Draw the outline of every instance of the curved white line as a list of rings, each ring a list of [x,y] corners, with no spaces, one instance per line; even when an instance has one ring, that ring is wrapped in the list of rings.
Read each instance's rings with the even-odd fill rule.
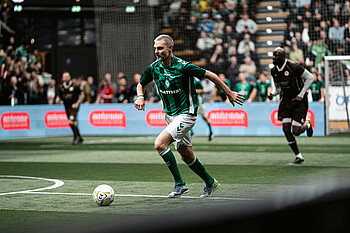
[[[30,179],[43,180],[53,182],[56,184],[46,187],[37,189],[20,191],[4,193],[0,193],[0,196],[5,195],[17,194],[26,193],[30,193],[39,191],[48,190],[60,187],[60,186],[64,185],[64,182],[60,180],[56,179],[52,179],[37,177],[20,176],[4,175],[0,175],[0,177],[7,178],[13,178]]]

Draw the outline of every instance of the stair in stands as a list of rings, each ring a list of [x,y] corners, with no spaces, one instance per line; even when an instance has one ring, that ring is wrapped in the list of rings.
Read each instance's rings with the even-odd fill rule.
[[[270,69],[269,66],[272,62],[272,54],[274,49],[279,46],[282,46],[284,38],[284,33],[287,27],[285,20],[289,14],[287,12],[283,12],[280,7],[280,0],[269,0],[267,1],[260,1],[257,5],[256,10],[255,19],[258,25],[258,30],[256,34],[256,51],[260,64],[262,70],[267,71]]]

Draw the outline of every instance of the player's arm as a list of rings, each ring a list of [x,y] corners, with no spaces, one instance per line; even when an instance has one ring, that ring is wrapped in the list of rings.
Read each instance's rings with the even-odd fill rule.
[[[236,103],[240,105],[244,105],[243,104],[244,97],[243,94],[238,93],[230,90],[230,89],[216,74],[212,72],[207,70],[205,73],[204,78],[206,78],[213,82],[214,83],[222,90],[223,90],[226,95],[227,95],[229,100],[234,107],[234,103]]]
[[[135,108],[139,110],[143,110],[144,112],[145,108],[145,98],[144,100],[145,87],[140,83],[139,82],[136,89],[137,93],[137,98],[135,102],[134,103]]]
[[[270,85],[267,89],[267,96],[269,96],[272,91],[272,89]],[[266,98],[265,102],[268,103],[270,102],[270,99],[268,98]]]
[[[85,96],[83,91],[80,91],[79,97],[76,103],[72,104],[72,108],[77,109],[80,105],[83,100],[84,100]]]
[[[272,98],[280,94],[281,93],[281,89],[280,84],[274,81],[275,86],[275,90],[274,92],[270,91],[267,96],[269,100],[270,100],[274,99]]]
[[[310,87],[313,82],[314,78],[312,74],[306,69],[304,69],[304,71],[301,76],[302,79],[304,79],[304,85],[302,89],[298,95],[295,99],[296,100],[302,101],[300,100],[302,100],[306,92]]]

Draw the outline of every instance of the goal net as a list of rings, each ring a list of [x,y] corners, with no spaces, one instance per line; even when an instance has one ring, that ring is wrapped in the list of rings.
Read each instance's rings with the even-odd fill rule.
[[[111,73],[114,82],[115,82],[119,72],[123,72],[130,81],[134,73],[142,73],[145,68],[154,60],[153,45],[153,40],[155,35],[154,24],[153,8],[147,5],[147,1],[129,0],[94,0],[96,29],[98,72],[99,81],[101,80],[105,73]]]
[[[334,133],[346,133],[350,132],[349,128],[350,124],[349,118],[350,106],[349,100],[350,94],[350,56],[325,56],[325,102],[326,112],[325,118],[326,124],[326,135]]]

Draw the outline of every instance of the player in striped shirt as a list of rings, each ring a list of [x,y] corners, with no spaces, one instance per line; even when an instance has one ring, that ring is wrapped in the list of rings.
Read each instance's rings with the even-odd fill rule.
[[[243,105],[243,95],[231,91],[221,80],[217,75],[213,73],[174,56],[172,50],[174,46],[173,39],[167,35],[159,35],[154,41],[154,47],[157,60],[147,67],[143,74],[137,87],[137,99],[134,104],[138,110],[145,110],[144,92],[147,84],[154,80],[163,103],[163,107],[165,114],[165,119],[167,123],[167,127],[161,132],[155,140],[155,148],[166,164],[174,177],[175,183],[175,187],[168,197],[177,197],[188,192],[188,188],[181,175],[174,156],[169,146],[173,142],[176,150],[180,153],[182,159],[206,184],[202,197],[208,197],[219,187],[219,183],[208,173],[203,165],[193,153],[190,131],[195,124],[197,119],[198,101],[193,77],[206,78],[212,81],[225,92],[233,106],[235,103]]]

